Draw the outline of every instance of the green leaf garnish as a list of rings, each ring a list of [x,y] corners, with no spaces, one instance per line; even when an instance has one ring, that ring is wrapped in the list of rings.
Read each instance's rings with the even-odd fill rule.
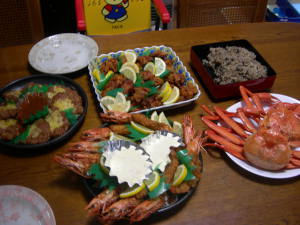
[[[104,80],[103,78],[102,81],[98,83],[97,88],[98,90],[102,91],[106,85],[110,80],[113,76],[114,75],[109,75],[111,76],[105,76]]]
[[[71,108],[64,110],[65,114],[65,115],[71,125],[75,124],[78,118],[78,115],[77,115],[73,113],[74,109],[72,108]]]
[[[117,69],[118,73],[119,72],[122,66],[122,61],[120,59],[116,59],[118,60]]]
[[[24,120],[23,123],[26,124],[32,123],[34,121],[47,115],[48,115],[49,112],[48,107],[48,106],[43,106],[45,107],[41,110],[40,110],[33,114],[31,114],[29,118]]]
[[[114,177],[111,177],[104,172],[101,167],[100,164],[94,163],[94,165],[93,163],[87,172],[87,175],[93,177],[91,178],[99,182],[99,187],[102,188],[107,187],[111,190],[115,189],[117,187],[118,183]]]
[[[116,88],[111,90],[106,92],[106,96],[116,97],[116,96],[118,92],[122,92],[123,94],[124,90],[123,88]]]
[[[162,78],[167,77],[165,76],[169,75],[170,71],[166,69],[159,77]]]
[[[159,185],[152,191],[147,193],[149,194],[148,195],[150,199],[153,199],[158,197],[162,194],[168,190],[169,190],[170,184],[168,184],[165,182],[165,178],[161,178],[160,181]]]
[[[177,152],[177,157],[180,163],[185,165],[187,169],[187,175],[184,180],[186,181],[195,179],[196,178],[193,174],[193,170],[196,168],[191,162],[193,157],[190,155],[189,155],[187,150],[185,149],[184,149]]]
[[[147,97],[158,93],[158,88],[156,87],[153,87],[149,88],[150,90],[147,95]]]
[[[24,143],[27,138],[29,134],[30,126],[27,126],[27,127],[24,132],[19,135],[10,141],[10,143],[17,144],[21,142]]]
[[[130,133],[128,136],[135,141],[141,140],[143,138],[147,136],[147,135],[140,132],[135,129],[129,124],[125,124],[125,125]]]

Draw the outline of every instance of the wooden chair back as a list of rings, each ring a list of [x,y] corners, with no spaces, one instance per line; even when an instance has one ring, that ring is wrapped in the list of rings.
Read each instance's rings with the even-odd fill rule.
[[[260,22],[264,21],[265,17],[266,9],[268,0],[177,0],[177,27],[185,27],[204,26],[211,25],[232,24],[239,23]]]
[[[5,47],[7,46],[34,43],[38,41],[44,37],[43,25],[40,7],[40,0],[1,0],[0,3],[0,47]]]

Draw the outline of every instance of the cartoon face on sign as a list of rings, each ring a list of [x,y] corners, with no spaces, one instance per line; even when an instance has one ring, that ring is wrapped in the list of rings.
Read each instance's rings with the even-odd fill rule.
[[[124,20],[128,17],[126,9],[127,8],[129,4],[128,0],[105,0],[105,1],[107,4],[103,7],[102,12],[106,21],[113,23],[117,21],[119,21],[119,22]]]

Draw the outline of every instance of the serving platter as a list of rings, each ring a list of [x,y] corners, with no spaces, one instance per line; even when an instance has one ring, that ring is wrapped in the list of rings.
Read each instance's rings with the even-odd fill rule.
[[[98,52],[98,46],[96,42],[91,38],[87,36],[75,33],[60,33],[43,39],[34,45],[31,49],[29,53],[28,58],[29,62],[33,68],[41,72],[51,74],[66,74],[71,73],[77,71],[86,67],[91,59],[97,56]]]
[[[169,201],[161,208],[156,211],[152,216],[158,215],[174,210],[188,200],[193,194],[197,187],[198,186],[195,187],[190,189],[187,193],[181,194],[173,194],[169,193]],[[96,186],[96,181],[92,179],[90,179],[82,178],[82,181],[87,190],[90,194],[93,197],[97,196],[102,190],[102,189]],[[203,160],[201,152],[199,153],[199,157],[201,164],[201,174],[203,171]],[[197,184],[199,185],[200,180]]]
[[[256,167],[245,161],[243,161],[234,156],[229,153],[225,152],[228,157],[237,165],[251,173],[262,177],[276,179],[282,179],[295,177],[300,175],[300,168],[296,169],[288,169],[277,171],[271,171],[260,169]],[[280,94],[271,94],[283,102],[292,103],[300,103],[300,101],[291,97]],[[232,112],[236,112],[237,109],[243,106],[244,106],[244,102],[240,101],[227,108],[227,111]],[[297,151],[300,151],[300,148],[296,148]]]
[[[200,90],[198,86],[191,75],[187,70],[183,63],[176,54],[172,48],[162,45],[158,46],[144,47],[142,48],[128,49],[124,51],[113,52],[106,54],[102,54],[91,60],[88,66],[90,79],[95,93],[99,104],[104,113],[108,112],[106,108],[101,102],[101,98],[103,97],[97,87],[98,83],[93,75],[93,71],[99,69],[104,62],[111,58],[117,58],[122,55],[127,51],[131,51],[135,52],[137,56],[142,56],[146,53],[152,53],[159,50],[167,54],[166,58],[172,60],[173,64],[172,66],[175,72],[179,74],[183,74],[185,77],[185,83],[192,83],[197,89],[197,93],[191,98],[187,100],[178,101],[174,103],[167,105],[163,105],[155,107],[144,109],[132,111],[129,112],[136,113],[141,113],[151,111],[156,111],[154,110],[160,111],[184,106],[193,102],[199,98],[201,94]]]
[[[55,217],[51,208],[47,201],[38,193],[26,187],[15,185],[2,185],[0,188],[0,203],[1,209],[0,224],[15,225],[22,225],[26,224],[35,225],[56,225]]]
[[[87,113],[88,103],[87,97],[83,89],[75,82],[71,79],[64,76],[55,75],[41,74],[35,74],[37,75],[26,76],[28,77],[21,78],[10,83],[1,89],[0,90],[0,98],[6,91],[16,90],[20,89],[25,86],[32,82],[38,84],[61,84],[76,91],[81,98],[82,102],[83,111],[77,119],[75,123],[71,125],[67,131],[62,135],[52,139],[46,142],[38,144],[26,144],[14,143],[10,141],[7,141],[0,139],[0,145],[6,146],[11,148],[20,149],[40,149],[44,147],[50,147],[62,143],[73,135],[79,128],[84,120],[86,113]]]

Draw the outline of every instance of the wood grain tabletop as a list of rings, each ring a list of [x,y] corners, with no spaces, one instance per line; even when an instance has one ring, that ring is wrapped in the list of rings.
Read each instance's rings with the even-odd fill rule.
[[[218,224],[229,225],[235,224],[244,225],[300,225],[300,187],[299,176],[295,178],[279,180],[260,177],[243,170],[222,153],[216,152],[212,155],[202,152],[204,164],[203,175],[193,195],[186,202],[176,209],[161,215],[151,217],[139,224],[159,224],[163,225],[188,224],[214,225]],[[281,94],[300,99],[300,24],[294,23],[254,23],[247,24],[178,29],[162,31],[131,33],[127,35],[93,37],[99,45],[99,54],[154,45],[163,45],[171,47],[183,62],[191,74],[195,76],[190,64],[190,50],[192,46],[203,44],[230,40],[245,39],[251,43],[273,68],[278,75],[270,92]],[[98,224],[96,220],[88,217],[84,208],[92,198],[85,187],[80,177],[69,171],[58,166],[53,160],[54,155],[63,151],[66,147],[68,142],[78,141],[81,131],[102,125],[99,116],[99,108],[90,85],[87,70],[83,70],[70,76],[83,88],[87,95],[89,104],[87,113],[84,123],[75,135],[63,144],[48,150],[42,149],[17,151],[9,150],[2,146],[0,152],[0,185],[12,184],[25,186],[38,192],[48,201],[53,210],[58,225],[91,225]],[[40,73],[31,68],[28,62],[28,54],[33,44],[8,47],[0,49],[0,88],[19,78]],[[196,79],[201,91],[201,96],[195,103],[173,110],[164,113],[173,120],[182,121],[184,113],[191,115],[196,127],[201,130],[205,128],[200,119],[201,112],[199,104],[216,105],[226,108],[239,100],[231,100],[219,102],[213,102],[208,96],[202,84]]]

